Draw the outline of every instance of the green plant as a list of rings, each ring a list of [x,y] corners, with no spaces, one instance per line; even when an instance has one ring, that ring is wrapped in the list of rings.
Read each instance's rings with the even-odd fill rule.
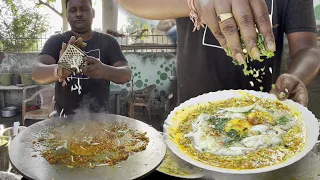
[[[141,40],[145,40],[146,37],[150,29],[151,29],[147,22],[148,22],[148,20],[131,15],[128,15],[126,21],[127,21],[126,26],[125,24],[122,28],[122,31],[124,31],[124,33],[129,34],[133,33],[137,35],[133,36],[134,38],[134,40],[141,39]]]

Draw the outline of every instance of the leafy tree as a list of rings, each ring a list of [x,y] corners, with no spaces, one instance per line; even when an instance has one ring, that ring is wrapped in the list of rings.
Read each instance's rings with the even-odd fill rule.
[[[128,34],[134,33],[138,36],[135,38],[140,39],[144,40],[146,35],[147,35],[149,30],[151,30],[151,28],[148,23],[148,20],[146,19],[140,18],[136,16],[132,15],[128,15],[126,21],[127,21],[126,23],[121,29],[122,32]],[[143,30],[144,30],[147,29],[147,31],[140,31]],[[142,32],[142,35],[141,33]]]
[[[37,38],[47,31],[48,26],[48,22],[47,22],[45,17],[33,8],[29,8],[25,7],[17,1],[13,0],[1,0],[0,7],[0,50],[5,51],[11,51],[18,52],[29,51],[35,49],[38,42]]]
[[[34,0],[34,2],[38,8],[45,7],[47,7],[62,18],[63,22],[63,28],[62,26],[63,31],[67,31],[68,29],[68,24],[69,26],[66,16],[66,0],[58,0],[59,1],[60,1],[62,8],[60,12],[54,5],[55,2],[57,2],[57,0],[39,0]]]

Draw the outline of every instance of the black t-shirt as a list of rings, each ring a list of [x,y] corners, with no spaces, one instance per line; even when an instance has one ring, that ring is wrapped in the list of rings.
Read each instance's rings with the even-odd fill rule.
[[[260,83],[250,76],[245,76],[242,71],[243,66],[236,66],[232,63],[232,59],[226,55],[225,51],[221,49],[219,43],[214,37],[209,29],[202,28],[198,31],[192,32],[194,26],[189,17],[177,19],[178,42],[177,57],[178,100],[178,105],[183,102],[193,97],[206,93],[220,90],[239,89],[247,89],[260,90],[260,87],[263,87],[263,91],[269,92],[272,85],[280,74],[281,59],[283,48],[283,43],[284,33],[303,32],[316,32],[315,20],[312,0],[266,0],[269,10],[269,14],[272,15],[272,25],[280,25],[273,30],[276,40],[277,49],[274,57],[266,60],[262,63],[255,62],[248,64],[252,67],[258,69],[265,67],[265,74],[262,83]],[[254,87],[251,86],[250,81],[254,83]],[[203,46],[203,37],[205,45]],[[272,73],[270,72],[270,66]]]
[[[74,78],[68,78],[66,86],[62,87],[62,83],[56,83],[55,88],[55,93],[56,109],[59,113],[63,110],[64,114],[72,114],[76,109],[85,110],[96,113],[101,112],[108,112],[109,107],[108,102],[110,82],[106,80],[102,79],[89,79],[82,75],[78,75],[75,77],[69,76]],[[90,40],[86,41],[87,47],[82,49],[87,55],[100,59],[101,62],[108,65],[114,65],[118,61],[126,61],[124,56],[117,41],[111,35],[103,34],[95,31],[93,36]],[[72,36],[76,36],[70,31],[64,33],[51,36],[46,42],[42,51],[40,54],[44,54],[52,56],[58,63],[59,54],[63,42],[68,43],[68,42]],[[78,83],[78,79],[80,79],[81,93],[79,93],[76,87]],[[73,86],[76,90],[71,90]]]

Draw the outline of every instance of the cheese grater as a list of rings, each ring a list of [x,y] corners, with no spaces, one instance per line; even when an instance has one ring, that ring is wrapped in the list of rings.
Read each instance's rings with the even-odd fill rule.
[[[74,45],[73,44],[69,44],[64,52],[60,58],[58,62],[59,66],[60,65],[66,69],[74,73],[80,73],[80,69],[84,64],[83,57],[87,56],[83,51]]]

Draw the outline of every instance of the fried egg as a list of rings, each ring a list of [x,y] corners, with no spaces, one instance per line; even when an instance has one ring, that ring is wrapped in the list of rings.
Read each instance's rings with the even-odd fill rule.
[[[235,119],[228,121],[228,122],[225,126],[225,132],[230,132],[228,131],[234,130],[238,132],[238,133],[242,135],[242,134],[246,134],[248,133],[250,128],[251,128],[251,124],[246,120],[242,119]]]
[[[224,147],[222,143],[221,144],[223,137],[211,136],[209,132],[211,131],[210,126],[207,120],[211,117],[210,116],[206,114],[201,114],[192,124],[192,131],[185,135],[185,137],[191,139],[195,148],[199,151],[202,152],[207,152],[215,155],[222,156],[237,156],[242,155],[247,152],[253,150],[252,148],[244,147],[246,146],[230,147]],[[243,129],[248,128],[249,128],[250,124],[244,120],[240,120],[234,119],[236,120],[230,120],[229,123],[228,127],[232,127],[241,131],[242,132],[246,132],[248,131]]]
[[[283,141],[280,134],[273,135],[265,134],[266,135],[261,135],[251,136],[244,139],[240,142],[246,147],[251,148],[262,148],[266,147],[275,146],[281,144]]]
[[[221,148],[221,146],[218,141],[214,137],[209,135],[210,129],[208,121],[207,121],[210,116],[206,114],[201,114],[197,119],[196,121],[192,123],[192,131],[185,135],[185,137],[192,139],[195,148],[200,151],[213,151]]]

